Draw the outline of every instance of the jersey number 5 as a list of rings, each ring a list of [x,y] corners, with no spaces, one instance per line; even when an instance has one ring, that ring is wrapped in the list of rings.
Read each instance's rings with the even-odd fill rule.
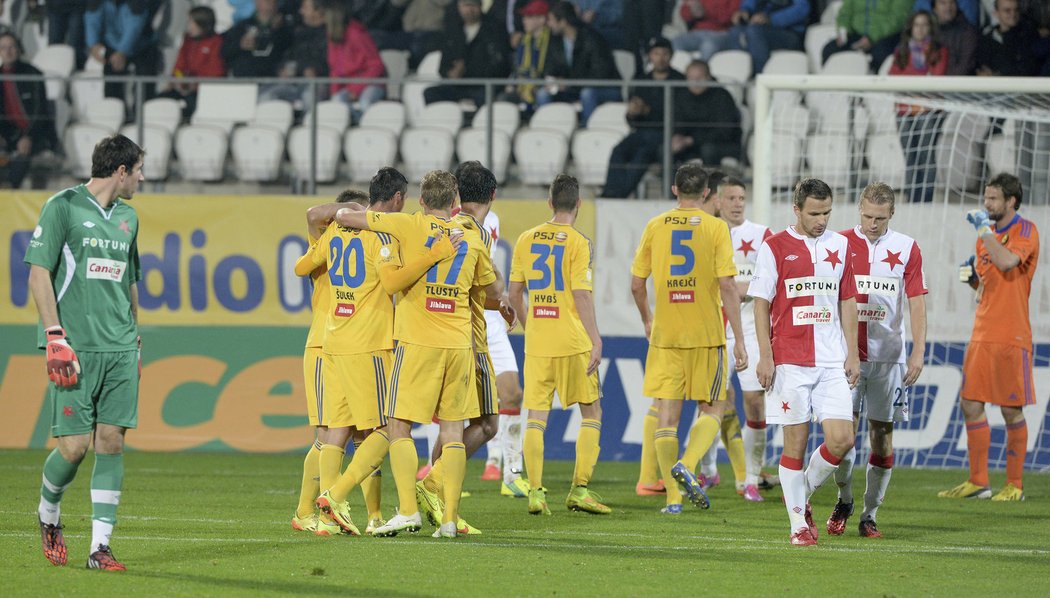
[[[672,264],[670,267],[670,276],[686,276],[692,273],[695,263],[695,255],[693,249],[689,246],[685,244],[693,239],[693,230],[671,230],[671,256],[682,259],[682,263],[678,264]]]
[[[449,270],[442,284],[451,286],[455,285],[461,270],[464,260],[469,248],[465,241],[458,246],[457,252],[454,256]],[[428,283],[436,284],[438,276],[437,268],[439,264],[434,264],[427,272],[426,279]],[[426,247],[430,248],[434,242],[435,237],[429,237],[426,243]]]
[[[344,240],[340,237],[332,237],[329,246],[329,255],[331,266],[328,270],[331,285],[356,288],[362,284],[366,275],[365,268],[363,244],[360,237],[352,237],[344,248]],[[350,274],[351,266],[351,259],[353,259],[353,275]]]
[[[549,245],[538,243],[534,243],[529,250],[536,258],[531,268],[540,274],[541,278],[529,280],[528,285],[529,290],[544,290],[550,288],[553,279],[554,291],[564,291],[565,286],[562,268],[563,264],[565,247],[561,245]],[[553,255],[553,266],[548,263]]]

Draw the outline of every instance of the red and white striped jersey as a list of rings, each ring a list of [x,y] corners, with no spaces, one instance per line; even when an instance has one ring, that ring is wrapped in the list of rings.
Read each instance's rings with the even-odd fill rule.
[[[856,288],[858,315],[858,342],[860,361],[867,362],[904,363],[906,356],[903,320],[907,298],[927,294],[927,287],[922,267],[922,258],[919,246],[912,237],[890,230],[872,244],[858,226],[840,233],[847,237]]]
[[[841,234],[826,230],[819,238],[804,237],[791,228],[773,235],[760,248],[748,295],[770,301],[771,336],[774,365],[789,364],[810,367],[843,367],[848,350],[840,322],[839,302],[855,296],[856,286],[848,255],[848,240]]]
[[[492,239],[492,243],[490,249],[491,258],[495,260],[496,256],[498,241],[500,237],[500,221],[495,212],[490,210],[486,216],[483,225],[490,235]]]
[[[750,283],[754,274],[758,251],[763,242],[772,235],[772,231],[764,225],[758,224],[745,219],[740,225],[730,228],[731,239],[734,250],[733,258],[738,272],[735,278],[737,282]],[[741,305],[742,328],[745,335],[751,336],[755,335],[753,302],[749,301]],[[732,339],[733,335],[731,327],[727,325],[726,329],[727,339]]]

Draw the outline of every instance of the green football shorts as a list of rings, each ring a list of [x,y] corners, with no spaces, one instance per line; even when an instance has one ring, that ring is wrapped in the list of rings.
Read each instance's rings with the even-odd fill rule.
[[[91,433],[98,422],[133,429],[137,426],[137,414],[139,382],[137,350],[117,352],[76,352],[81,368],[76,386],[61,388],[50,382],[48,393],[52,407],[51,422],[51,435],[56,437]]]

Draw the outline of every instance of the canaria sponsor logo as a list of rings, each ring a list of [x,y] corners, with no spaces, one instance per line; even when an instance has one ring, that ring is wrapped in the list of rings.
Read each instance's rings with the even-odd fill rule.
[[[831,324],[833,321],[833,312],[829,307],[823,306],[796,306],[792,308],[792,314],[793,324],[797,326],[804,325],[818,325]]]
[[[888,317],[889,313],[886,307],[878,304],[868,304],[858,304],[858,321],[863,322],[884,322]]]
[[[805,277],[793,278],[785,280],[785,288],[787,297],[792,298],[811,296],[830,296],[837,295],[839,282],[836,278],[811,276],[812,277]]]
[[[896,297],[900,289],[900,279],[896,278],[865,275],[855,275],[857,291],[860,294],[875,294]]]
[[[115,282],[121,282],[127,266],[126,262],[92,257],[87,259],[86,266],[86,279],[92,279],[109,280]]]

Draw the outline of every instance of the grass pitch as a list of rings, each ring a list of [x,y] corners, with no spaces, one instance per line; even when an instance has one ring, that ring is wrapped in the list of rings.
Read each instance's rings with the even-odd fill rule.
[[[0,559],[4,563],[3,596],[206,596],[259,595],[504,596],[753,595],[902,596],[1044,595],[1050,574],[1050,475],[1028,474],[1025,503],[1001,503],[937,499],[936,493],[966,479],[963,471],[895,470],[886,502],[878,513],[883,540],[862,539],[856,534],[864,471],[858,468],[854,482],[858,509],[842,537],[827,537],[822,527],[835,501],[833,483],[820,490],[812,502],[821,531],[819,547],[804,549],[789,546],[787,521],[778,489],[767,493],[764,504],[745,503],[733,490],[730,470],[722,469],[723,484],[711,491],[712,509],[703,512],[690,507],[679,517],[660,515],[663,497],[636,497],[636,463],[599,463],[592,486],[615,509],[611,516],[597,516],[568,512],[562,505],[571,474],[571,462],[549,462],[545,474],[553,517],[528,516],[525,500],[499,497],[497,483],[479,481],[481,461],[470,461],[461,512],[484,535],[454,540],[431,539],[429,525],[419,535],[393,538],[322,538],[292,531],[288,523],[298,497],[301,456],[129,453],[118,526],[113,541],[115,555],[129,567],[125,574],[84,570],[91,523],[88,490],[93,459],[89,456],[62,503],[70,563],[64,568],[51,567],[42,556],[35,512],[45,451],[0,451]],[[384,513],[392,514],[397,494],[387,471],[383,495]],[[350,496],[361,527],[366,522],[359,491]],[[1002,473],[993,475],[993,485],[1003,484]]]

